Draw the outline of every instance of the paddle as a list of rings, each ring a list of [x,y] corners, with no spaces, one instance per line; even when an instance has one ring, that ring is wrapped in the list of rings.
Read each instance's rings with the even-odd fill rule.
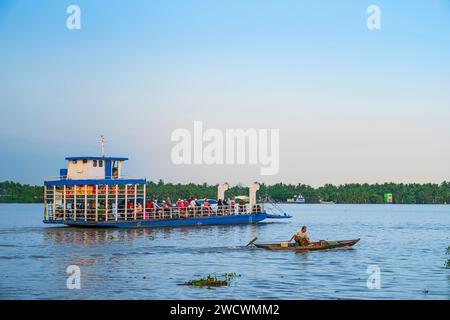
[[[257,239],[257,237],[255,237],[245,246],[248,246],[254,243]]]

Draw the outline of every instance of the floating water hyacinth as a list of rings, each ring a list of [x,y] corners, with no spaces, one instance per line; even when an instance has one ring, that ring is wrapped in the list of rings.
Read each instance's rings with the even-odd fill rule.
[[[232,278],[240,276],[237,273],[233,272],[231,273],[227,273],[223,275],[223,278],[219,278],[215,275],[209,275],[205,278],[196,279],[192,280],[189,280],[183,283],[183,285],[187,285],[201,287],[210,287],[229,286]]]

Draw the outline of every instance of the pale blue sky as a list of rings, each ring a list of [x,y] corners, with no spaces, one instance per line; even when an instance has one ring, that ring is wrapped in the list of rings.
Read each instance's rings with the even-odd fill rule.
[[[249,182],[255,180],[271,183],[280,181],[313,184],[355,182],[440,182],[450,177],[450,1],[330,1],[270,0],[52,1],[0,0],[0,181],[7,179],[30,183],[41,183],[44,177],[57,174],[67,155],[98,155],[98,135],[106,134],[108,154],[131,157],[126,170],[131,175],[176,182]],[[280,174],[268,177],[259,177],[259,166],[174,166],[170,160],[170,132],[179,127],[192,128],[194,120],[202,120],[206,127],[229,128],[280,128]],[[371,4],[380,5],[382,18],[382,30],[370,31],[366,28],[366,8]],[[81,30],[70,31],[66,27],[66,7],[75,3],[81,7]]]

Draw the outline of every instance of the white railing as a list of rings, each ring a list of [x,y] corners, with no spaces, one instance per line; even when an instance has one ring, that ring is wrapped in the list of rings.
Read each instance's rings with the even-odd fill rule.
[[[100,176],[90,176],[86,178],[78,179],[80,178],[71,179],[67,177],[67,175],[63,176],[53,176],[47,177],[43,180],[47,181],[51,181],[70,180],[102,180],[107,178],[104,175]],[[146,178],[140,178],[122,175],[119,177],[112,177],[112,176],[106,179],[111,180],[118,180],[116,181],[125,180],[142,180]]]
[[[53,211],[53,204],[47,204],[47,220],[68,220],[75,221],[77,220],[89,222],[104,222],[108,221],[113,222],[156,220],[187,219],[193,219],[198,218],[248,214],[253,213],[264,213],[264,204],[256,204],[252,209],[247,205],[225,206],[204,207],[204,206],[180,208],[175,207],[159,208],[141,208],[137,209],[115,208],[110,208],[107,210],[103,208],[92,209],[76,208],[67,208],[64,210],[61,206],[57,206]]]

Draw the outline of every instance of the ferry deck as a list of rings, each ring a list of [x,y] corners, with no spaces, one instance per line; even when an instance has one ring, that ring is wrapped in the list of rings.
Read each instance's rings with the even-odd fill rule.
[[[249,187],[249,203],[232,205],[228,204],[220,206],[191,206],[180,208],[172,206],[148,208],[148,197],[146,187],[146,179],[136,179],[128,178],[122,175],[123,163],[129,159],[122,157],[108,157],[102,156],[67,157],[68,165],[66,169],[61,169],[58,177],[46,179],[44,183],[44,223],[51,224],[62,224],[71,226],[90,227],[150,227],[225,224],[258,223],[268,217],[262,204],[256,204],[256,192],[259,188],[259,184],[255,183]],[[224,199],[224,193],[228,188],[228,184],[221,184],[218,189],[218,199]]]

